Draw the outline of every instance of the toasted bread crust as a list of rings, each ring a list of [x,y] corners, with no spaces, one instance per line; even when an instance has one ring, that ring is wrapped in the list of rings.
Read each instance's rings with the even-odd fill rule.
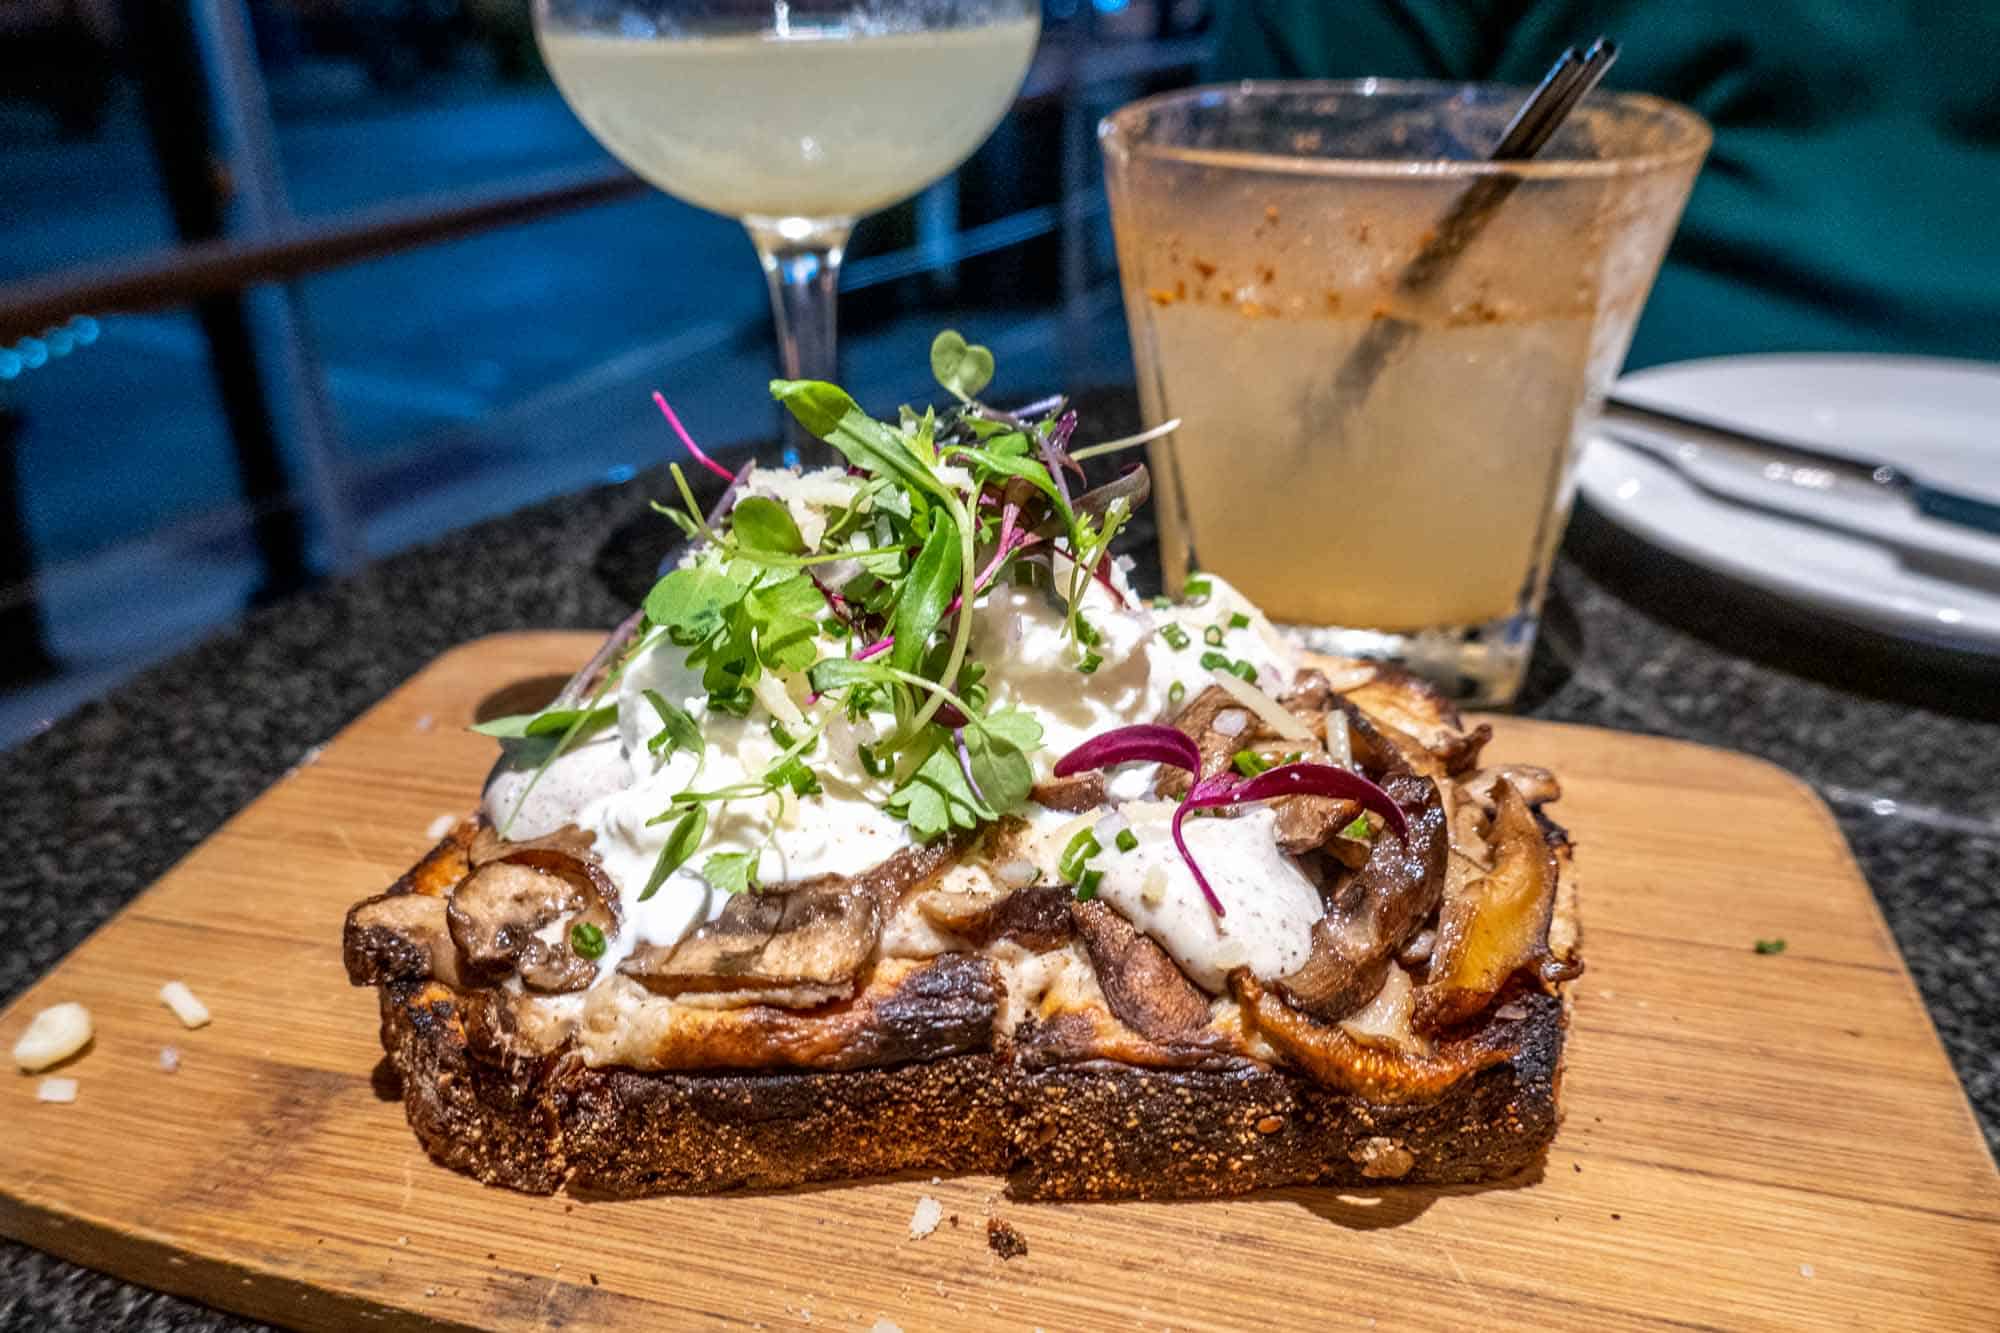
[[[528,1192],[610,1197],[765,1188],[910,1171],[1004,1173],[1015,1197],[1049,1200],[1215,1197],[1292,1184],[1474,1183],[1511,1177],[1536,1162],[1555,1131],[1565,1010],[1562,998],[1531,991],[1514,1001],[1530,1009],[1519,1052],[1423,1105],[1388,1108],[1338,1093],[1288,1072],[1247,1061],[1228,1068],[1143,1069],[1100,1061],[1030,1070],[1005,1053],[979,1052],[881,1068],[842,1071],[666,1073],[587,1067],[571,1054],[515,1062],[476,1052],[468,1041],[460,992],[434,982],[383,987],[383,1043],[400,1077],[410,1125],[437,1161],[486,1182]]]

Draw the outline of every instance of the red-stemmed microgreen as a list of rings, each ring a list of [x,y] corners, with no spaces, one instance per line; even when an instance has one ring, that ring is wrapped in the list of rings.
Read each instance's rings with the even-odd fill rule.
[[[1059,778],[1133,762],[1165,764],[1185,770],[1197,778],[1173,814],[1171,830],[1176,847],[1216,917],[1225,916],[1225,908],[1184,840],[1184,819],[1197,810],[1222,809],[1296,795],[1317,795],[1352,801],[1377,814],[1399,838],[1408,839],[1407,817],[1389,794],[1367,778],[1346,768],[1311,762],[1286,763],[1246,778],[1227,768],[1205,778],[1200,777],[1201,753],[1194,740],[1176,728],[1156,723],[1121,727],[1091,738],[1062,757],[1052,771]]]

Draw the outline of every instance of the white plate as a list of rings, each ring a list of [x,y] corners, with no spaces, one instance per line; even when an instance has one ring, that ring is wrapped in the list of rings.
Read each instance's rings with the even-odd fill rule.
[[[1912,639],[1982,652],[2000,652],[2000,539],[1926,519],[1921,522],[1992,549],[1993,573],[1956,578],[1908,567],[1891,546],[1854,531],[1821,525],[1722,497],[1666,463],[1600,436],[1587,444],[1578,474],[1578,487],[1597,509],[1623,528],[1698,565],[1850,622]],[[1868,459],[1896,463],[1934,484],[1990,493],[2000,488],[2000,366],[1932,359],[1833,355],[1770,355],[1711,359],[1656,367],[1627,376],[1617,385],[1620,397]]]

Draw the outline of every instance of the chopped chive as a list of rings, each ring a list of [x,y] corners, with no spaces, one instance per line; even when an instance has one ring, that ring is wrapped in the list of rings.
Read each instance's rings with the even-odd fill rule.
[[[1245,613],[1239,611],[1231,614],[1228,621],[1228,628],[1232,630],[1247,628],[1250,624],[1250,617]]]
[[[1161,636],[1173,650],[1178,651],[1185,649],[1191,643],[1191,638],[1185,629],[1177,624],[1169,623],[1161,628],[1160,632]]]
[[[1206,599],[1212,592],[1212,581],[1203,576],[1191,576],[1183,584],[1183,599],[1190,604],[1199,605],[1195,598]]]
[[[885,756],[878,757],[873,746],[864,743],[857,746],[857,753],[864,771],[869,777],[880,778],[891,776],[894,771],[894,760]]]
[[[1074,836],[1067,845],[1058,862],[1058,873],[1064,881],[1072,883],[1078,882],[1088,861],[1102,850],[1091,829],[1084,829]]]
[[[1100,642],[1100,634],[1091,623],[1086,619],[1079,617],[1076,623],[1076,639],[1085,646],[1094,646]]]
[[[1760,955],[1772,955],[1784,952],[1787,946],[1787,942],[1783,937],[1771,939],[1759,939],[1755,941],[1754,952]]]
[[[1138,844],[1138,839],[1136,833],[1128,827],[1120,830],[1115,839],[1115,844],[1120,852],[1129,852],[1135,850]]]
[[[1224,668],[1245,681],[1254,684],[1258,674],[1253,665],[1246,660],[1239,659]]]
[[[1163,595],[1150,598],[1150,604],[1152,608],[1162,610],[1171,608],[1172,604],[1171,599]]]
[[[1210,669],[1233,670],[1231,661],[1225,654],[1218,651],[1211,650],[1203,653],[1200,658],[1200,665],[1205,668]]]
[[[1245,777],[1253,777],[1268,770],[1273,766],[1270,762],[1247,747],[1236,752],[1232,761],[1235,769]]]
[[[1220,626],[1211,625],[1204,630],[1203,641],[1211,647],[1221,647],[1224,641],[1224,632]]]
[[[1102,869],[1090,868],[1084,870],[1076,883],[1075,899],[1079,901],[1090,901],[1096,899],[1103,874]]]
[[[595,960],[604,954],[606,947],[606,939],[601,929],[596,925],[586,922],[578,922],[571,927],[570,944],[574,953],[587,960]]]
[[[1170,684],[1167,696],[1169,706],[1177,707],[1185,700],[1186,688],[1181,681],[1175,681]]]
[[[1347,839],[1364,842],[1369,841],[1372,836],[1372,828],[1365,814],[1359,814],[1350,823],[1340,830],[1337,836]]]

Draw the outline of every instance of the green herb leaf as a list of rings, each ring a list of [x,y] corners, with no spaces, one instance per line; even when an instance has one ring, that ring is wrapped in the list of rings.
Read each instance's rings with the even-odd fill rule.
[[[890,651],[890,664],[900,670],[917,671],[931,638],[961,580],[961,541],[955,523],[942,511],[934,511],[931,530],[898,598],[893,627],[895,642]]]
[[[614,703],[586,709],[550,709],[537,713],[505,716],[474,724],[470,729],[482,735],[504,739],[516,739],[561,735],[581,719],[583,725],[579,730],[579,736],[615,720],[618,706]]]
[[[750,550],[789,555],[803,554],[806,548],[802,535],[787,507],[774,499],[762,496],[751,496],[740,499],[730,513],[729,527],[742,545]]]
[[[707,805],[697,803],[683,813],[670,832],[638,901],[644,902],[654,895],[662,884],[697,850],[706,832],[708,820]]]
[[[1366,815],[1360,814],[1338,832],[1337,837],[1368,843],[1372,837],[1372,828]]]
[[[991,382],[994,371],[994,359],[991,350],[981,345],[969,344],[956,330],[944,330],[935,337],[930,350],[931,369],[941,386],[965,401],[973,398]]]
[[[1073,521],[1073,513],[1044,465],[1036,459],[1010,455],[997,449],[985,449],[968,446],[958,446],[951,451],[954,456],[968,459],[987,471],[995,474],[1018,478],[1028,481],[1044,494],[1067,524]],[[1016,433],[1004,438],[1026,440]]]
[[[871,418],[840,388],[823,382],[772,380],[771,392],[809,432],[831,445],[857,467],[872,475],[891,477],[914,489],[942,496],[945,488],[913,451],[905,436]]]
[[[716,890],[735,896],[754,889],[757,885],[756,876],[759,852],[720,853],[712,856],[702,866],[702,877]]]
[[[964,731],[969,766],[988,807],[994,811],[994,818],[1008,813],[1026,801],[1033,785],[1033,769],[1027,755],[1041,745],[1044,728],[1030,715],[1017,709],[1006,709],[972,721]]]
[[[1783,953],[1787,946],[1787,942],[1783,937],[1771,939],[1758,939],[1754,945],[1754,952],[1760,955],[1771,955]]]
[[[571,950],[584,959],[594,961],[604,954],[606,947],[606,939],[601,929],[593,923],[579,922],[572,926],[569,937]]]
[[[827,658],[813,665],[807,676],[815,692],[822,693],[838,692],[853,685],[865,683],[887,683],[894,680],[883,667],[872,661],[858,661],[848,658]]]
[[[794,574],[780,581],[753,590],[744,597],[746,610],[756,636],[758,659],[769,668],[799,671],[811,666],[817,656],[818,618],[827,604],[815,584],[803,574]]]
[[[908,822],[914,837],[921,842],[931,842],[955,828],[970,830],[999,816],[971,792],[957,758],[950,735],[940,726],[927,727],[928,747],[920,764],[884,803],[889,813]]]
[[[699,754],[705,747],[705,740],[698,724],[691,714],[667,700],[656,690],[646,689],[641,694],[653,708],[663,724],[663,729],[648,740],[648,753],[663,757],[670,756],[679,750]]]
[[[678,644],[693,644],[706,639],[722,626],[725,610],[742,600],[746,590],[744,586],[712,566],[695,565],[673,570],[656,582],[645,599],[644,608],[650,622],[667,628]]]

